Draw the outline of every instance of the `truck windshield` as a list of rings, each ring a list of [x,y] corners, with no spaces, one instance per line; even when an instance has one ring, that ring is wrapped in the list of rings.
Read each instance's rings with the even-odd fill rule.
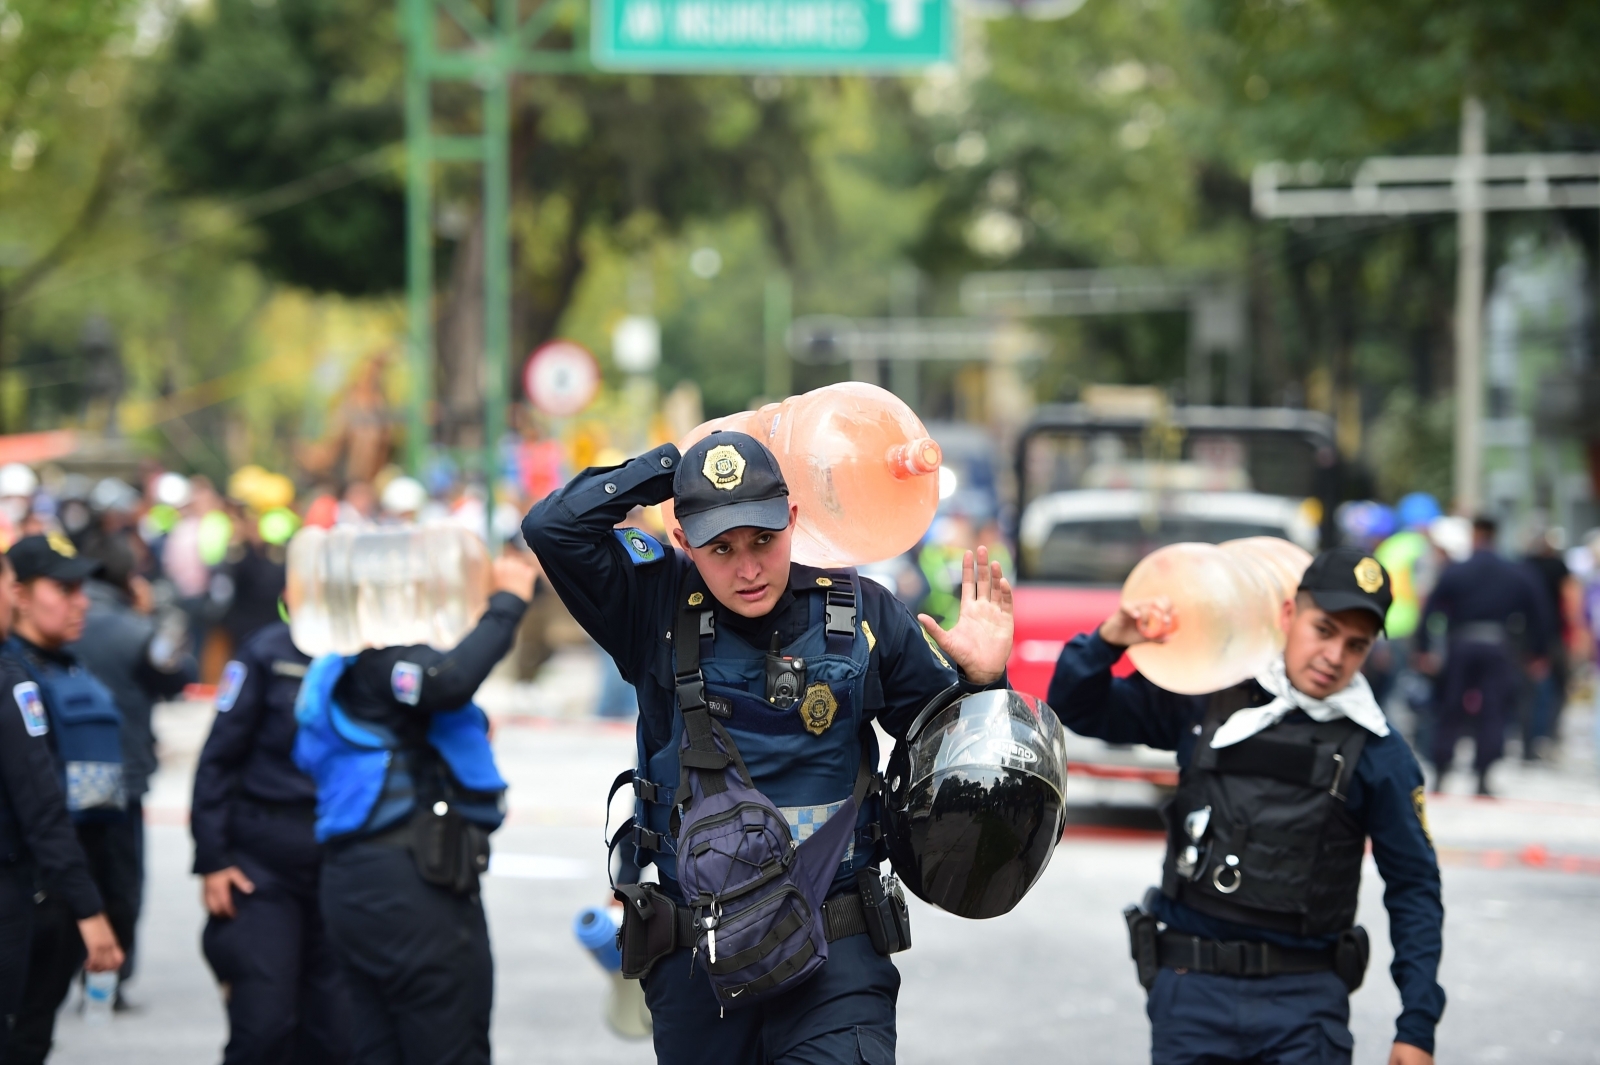
[[[1050,581],[1120,585],[1141,558],[1160,547],[1177,542],[1218,542],[1252,536],[1286,536],[1282,526],[1249,521],[1223,521],[1179,515],[1163,515],[1142,520],[1136,517],[1063,522],[1054,526],[1034,557],[1024,561],[1029,578]]]

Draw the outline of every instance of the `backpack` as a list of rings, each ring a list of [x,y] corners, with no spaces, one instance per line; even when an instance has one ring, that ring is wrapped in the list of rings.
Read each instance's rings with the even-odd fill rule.
[[[856,829],[856,815],[874,776],[863,753],[853,793],[836,814],[801,843],[794,843],[787,820],[772,801],[755,788],[732,735],[712,716],[699,663],[698,639],[675,639],[675,691],[684,726],[679,750],[680,772],[675,828],[678,879],[686,907],[694,913],[694,957],[704,954],[712,987],[723,1008],[743,1007],[791,990],[813,975],[827,961],[828,949],[822,904]],[[680,615],[679,633],[691,634],[710,616],[688,611]]]

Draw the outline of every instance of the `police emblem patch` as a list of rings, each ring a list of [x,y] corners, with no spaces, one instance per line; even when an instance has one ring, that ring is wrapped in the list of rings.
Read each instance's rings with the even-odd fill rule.
[[[404,704],[414,706],[418,705],[422,678],[421,667],[414,663],[401,661],[394,664],[391,675],[391,689],[396,700]]]
[[[1383,584],[1383,571],[1379,563],[1371,557],[1365,557],[1355,566],[1354,575],[1357,583],[1361,590],[1370,594],[1375,593],[1381,589]]]
[[[687,600],[688,606],[700,606],[704,601],[704,597],[703,593],[697,591],[690,594]]]
[[[648,534],[638,529],[624,527],[612,531],[623,546],[633,564],[640,565],[657,561],[665,557],[666,551],[660,542]]]
[[[818,577],[815,582],[817,586],[826,588],[828,587],[832,587],[833,581],[827,577]]]
[[[1412,790],[1412,798],[1415,812],[1425,837],[1431,846],[1432,839],[1427,816],[1425,802],[1425,789],[1422,785]]]
[[[48,721],[37,684],[31,681],[16,684],[13,688],[13,697],[20,710],[27,733],[30,737],[45,736],[49,732]]]
[[[732,445],[724,444],[713,448],[707,452],[702,469],[703,474],[716,488],[731,491],[741,485],[747,462]]]
[[[831,726],[838,709],[838,703],[831,689],[825,683],[817,682],[808,687],[799,707],[801,717],[807,731],[820,736]]]
[[[217,690],[215,703],[217,712],[226,713],[234,707],[247,675],[247,666],[236,660],[231,660],[225,665]]]
[[[74,558],[77,554],[77,550],[73,542],[64,534],[58,531],[51,531],[46,536],[47,544],[56,553],[68,558]]]
[[[942,666],[946,668],[951,668],[949,663],[931,634],[923,627],[922,634],[929,648]]]

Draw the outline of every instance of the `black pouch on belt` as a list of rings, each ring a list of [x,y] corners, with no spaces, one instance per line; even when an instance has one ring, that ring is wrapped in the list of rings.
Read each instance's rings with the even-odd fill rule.
[[[1142,987],[1148,992],[1153,985],[1160,968],[1157,946],[1157,918],[1140,905],[1134,904],[1125,908],[1123,914],[1129,930],[1131,955],[1136,964],[1137,977]]]
[[[487,870],[490,850],[488,832],[466,820],[443,800],[420,807],[412,821],[411,852],[420,876],[427,882],[459,894],[469,894],[477,889],[479,878]]]
[[[1357,925],[1342,933],[1334,949],[1334,971],[1351,993],[1361,986],[1370,956],[1370,942],[1368,934],[1363,926]]]
[[[909,911],[897,878],[892,876],[882,877],[877,869],[868,866],[857,873],[857,883],[867,931],[876,953],[886,956],[909,949],[912,944]]]
[[[618,944],[621,957],[621,975],[626,979],[640,979],[648,973],[656,961],[675,950],[678,944],[679,911],[675,903],[652,883],[615,885],[613,894],[624,906],[623,920],[618,932]]]

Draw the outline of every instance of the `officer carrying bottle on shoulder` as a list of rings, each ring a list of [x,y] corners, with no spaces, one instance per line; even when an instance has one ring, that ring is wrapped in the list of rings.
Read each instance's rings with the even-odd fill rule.
[[[1383,880],[1395,958],[1390,970],[1402,998],[1390,1065],[1431,1064],[1435,1028],[1446,1000],[1437,980],[1443,917],[1438,864],[1426,826],[1422,772],[1402,737],[1391,730],[1360,672],[1392,601],[1391,579],[1378,563],[1358,550],[1340,547],[1314,558],[1280,617],[1288,638],[1283,654],[1254,679],[1209,695],[1189,696],[1162,690],[1140,675],[1114,680],[1110,670],[1128,646],[1142,642],[1141,622],[1171,610],[1163,599],[1126,603],[1094,632],[1077,636],[1063,648],[1048,695],[1064,725],[1082,735],[1176,751],[1181,770],[1178,792],[1163,810],[1169,838],[1161,886],[1125,912],[1140,980],[1148,991],[1154,1065],[1233,1062],[1350,1062],[1349,994],[1361,984],[1370,951],[1366,931],[1354,923],[1367,841]]]
[[[318,896],[322,859],[315,835],[316,784],[291,761],[296,734],[295,701],[311,660],[292,643],[288,625],[277,621],[257,631],[224,668],[216,697],[216,716],[196,768],[190,822],[195,845],[194,872],[203,877],[202,898],[209,917],[202,939],[203,952],[225,993],[230,1032],[223,1065],[342,1065],[349,1057],[349,1003],[343,976],[323,921]]]
[[[617,781],[635,792],[635,816],[612,838],[625,870],[616,888],[625,905],[622,941],[624,976],[642,977],[661,1063],[893,1063],[899,974],[887,955],[910,945],[903,897],[877,870],[883,855],[874,719],[892,736],[903,737],[926,705],[955,685],[970,693],[1003,687],[1012,637],[1011,590],[981,547],[965,564],[960,618],[950,632],[916,619],[888,590],[848,569],[821,570],[790,561],[797,511],[773,453],[746,433],[714,432],[682,454],[669,443],[617,467],[589,469],[534,507],[522,524],[525,537],[565,605],[638,690],[637,765]],[[617,528],[632,508],[670,500],[680,525],[671,549],[637,528]],[[659,883],[639,883],[639,871],[652,864]]]
[[[490,747],[488,718],[471,700],[495,664],[508,652],[533,590],[535,571],[521,558],[499,557],[493,562],[494,593],[480,622],[454,649],[441,651],[425,645],[372,647],[352,656],[329,654],[312,661],[297,697],[294,761],[317,782],[316,840],[324,846],[320,886],[321,913],[344,970],[350,998],[352,1061],[363,1064],[488,1065],[494,969],[478,881],[488,865],[488,836],[504,819],[504,787]]]

